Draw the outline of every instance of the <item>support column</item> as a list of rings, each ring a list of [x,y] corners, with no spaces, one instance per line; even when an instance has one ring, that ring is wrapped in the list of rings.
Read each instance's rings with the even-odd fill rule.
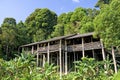
[[[45,54],[43,54],[43,68],[45,64]]]
[[[49,53],[50,55],[49,48],[49,41],[48,43],[47,54],[47,61],[49,65]]]
[[[67,74],[68,67],[67,66],[67,41],[65,39],[65,74]]]
[[[37,68],[39,65],[39,53],[37,53]]]
[[[38,52],[39,48],[39,44],[37,44],[37,66],[39,66],[39,53]]]
[[[92,53],[93,53],[93,57],[95,60],[95,53],[93,48]]]
[[[33,55],[34,53],[34,46],[32,46],[32,51],[31,51]]]
[[[65,73],[65,54],[63,50],[62,55],[62,60],[63,66],[62,64],[63,69],[63,73]]]
[[[57,67],[59,66],[59,56],[57,52]],[[57,71],[59,72],[59,68],[57,68]]]
[[[60,40],[59,49],[59,53],[60,65],[60,79],[62,79],[62,66],[61,55],[62,51],[61,53],[62,48],[60,47],[62,47],[61,43],[62,45],[62,40]]]
[[[105,61],[106,60],[105,57],[105,53],[103,43],[102,39],[100,39],[101,43],[102,51],[103,60]],[[106,63],[104,66],[106,70]]]
[[[82,53],[83,57],[85,57],[85,53],[84,46],[84,38],[82,36]]]
[[[114,49],[113,45],[112,48],[112,54],[114,66],[115,73],[117,73],[117,68],[115,56]]]

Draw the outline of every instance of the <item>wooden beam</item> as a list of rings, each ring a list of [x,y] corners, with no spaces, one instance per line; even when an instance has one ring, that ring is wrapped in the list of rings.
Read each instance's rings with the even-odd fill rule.
[[[83,57],[85,57],[85,53],[84,46],[84,38],[82,36],[82,53]]]
[[[61,53],[62,49],[62,45],[60,44],[62,44],[62,40],[60,40],[59,47],[59,53],[60,65],[60,79],[62,79],[62,66],[61,55],[62,51]]]
[[[49,47],[49,41],[48,43],[47,54],[47,61],[49,65],[49,59],[50,61],[49,56],[50,58],[49,54],[50,56]]]
[[[66,75],[68,70],[67,63],[67,41],[65,39],[65,73]]]
[[[103,43],[102,39],[100,39],[101,43],[102,51],[102,55],[104,62],[106,60],[105,55],[105,53]],[[106,63],[104,66],[106,70]]]
[[[114,66],[115,73],[117,73],[117,68],[115,56],[114,49],[113,45],[112,48],[112,54]]]

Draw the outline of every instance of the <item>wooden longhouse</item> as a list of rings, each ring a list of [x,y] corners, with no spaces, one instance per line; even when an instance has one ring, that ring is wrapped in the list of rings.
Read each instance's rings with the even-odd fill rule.
[[[28,52],[32,54],[36,54],[37,62],[37,66],[44,67],[45,62],[48,62],[49,64],[54,63],[54,65],[59,66],[58,72],[59,71],[61,77],[62,73],[66,74],[71,71],[74,71],[75,70],[73,62],[76,61],[81,60],[82,57],[88,57],[95,58],[97,60],[105,60],[106,55],[104,49],[104,47],[102,41],[98,38],[93,38],[93,32],[89,33],[83,34],[74,34],[66,36],[64,36],[53,38],[49,40],[33,43],[25,45],[21,45],[22,51]]]

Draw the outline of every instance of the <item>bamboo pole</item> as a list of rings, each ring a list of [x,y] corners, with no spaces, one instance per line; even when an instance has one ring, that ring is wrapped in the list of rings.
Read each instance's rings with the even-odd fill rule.
[[[113,45],[112,48],[112,54],[114,66],[115,73],[117,73],[117,68],[115,56],[114,49]]]
[[[65,39],[65,74],[67,74],[68,67],[67,66],[67,41]]]

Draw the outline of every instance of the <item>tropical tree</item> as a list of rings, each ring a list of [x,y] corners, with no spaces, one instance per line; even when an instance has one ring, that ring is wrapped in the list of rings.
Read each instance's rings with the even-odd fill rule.
[[[2,25],[1,24],[2,34],[0,35],[1,37],[1,43],[3,51],[2,53],[5,55],[6,55],[6,59],[8,59],[13,56],[12,55],[11,53],[14,53],[14,49],[15,50],[17,46],[15,45],[17,45],[16,36],[17,35],[16,32],[16,20],[13,18],[5,18]]]
[[[32,14],[31,12],[30,16],[28,16],[25,22],[26,26],[27,26],[28,32],[30,39],[31,40],[33,40],[31,42],[35,41],[39,41],[44,40],[49,38],[51,33],[52,33],[53,29],[54,29],[53,26],[56,25],[57,21],[57,16],[54,12],[49,10],[50,9],[44,8],[42,9],[36,9]]]
[[[120,32],[119,34],[120,29],[119,24],[120,26],[120,14],[119,16],[120,12],[120,1],[116,0],[113,0],[109,5],[105,5],[105,7],[101,9],[100,14],[95,18],[94,23],[96,35],[99,35],[100,38],[103,39],[104,42],[106,47],[115,46],[120,46]]]

